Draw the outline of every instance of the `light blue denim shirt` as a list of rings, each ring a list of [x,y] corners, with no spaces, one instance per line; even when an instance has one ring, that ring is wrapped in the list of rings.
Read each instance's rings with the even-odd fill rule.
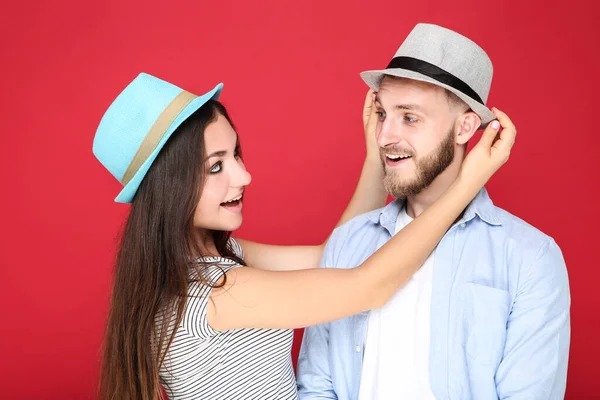
[[[570,297],[567,272],[561,252],[554,240],[516,217],[493,205],[486,190],[482,190],[466,210],[463,216],[446,234],[435,251],[431,308],[429,376],[431,389],[437,399],[563,399],[565,394],[570,334]],[[368,311],[344,319],[306,329],[299,357],[297,374],[300,399],[324,399],[357,400],[359,391],[363,356],[368,324]],[[335,230],[328,243],[321,263],[321,267],[355,268],[392,237],[402,203],[396,200],[384,208],[357,217]]]

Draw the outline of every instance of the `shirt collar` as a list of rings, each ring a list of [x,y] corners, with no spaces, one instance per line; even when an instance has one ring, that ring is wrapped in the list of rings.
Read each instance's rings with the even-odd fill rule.
[[[466,223],[472,220],[476,216],[489,225],[498,226],[502,224],[496,208],[490,198],[485,188],[482,188],[475,198],[471,202],[467,207],[461,219],[458,223]],[[396,222],[400,211],[404,205],[405,200],[396,199],[388,204],[377,213],[371,213],[368,217],[373,223],[382,225],[392,236],[394,234]]]

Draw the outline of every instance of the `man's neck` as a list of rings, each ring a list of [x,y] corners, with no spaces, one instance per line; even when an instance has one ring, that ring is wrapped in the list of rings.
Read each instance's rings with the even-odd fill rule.
[[[448,189],[458,176],[462,164],[462,160],[456,157],[453,163],[441,174],[433,181],[431,185],[416,195],[408,197],[406,201],[406,212],[411,218],[415,218],[419,215],[432,204]]]

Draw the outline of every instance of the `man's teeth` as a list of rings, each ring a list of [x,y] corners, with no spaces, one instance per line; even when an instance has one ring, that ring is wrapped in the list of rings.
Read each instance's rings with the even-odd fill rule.
[[[239,196],[235,198],[225,202],[226,203],[230,203],[240,200],[242,198],[242,194],[239,195]]]
[[[411,157],[408,155],[398,155],[386,154],[386,157],[391,160],[396,161],[400,159],[405,159]]]

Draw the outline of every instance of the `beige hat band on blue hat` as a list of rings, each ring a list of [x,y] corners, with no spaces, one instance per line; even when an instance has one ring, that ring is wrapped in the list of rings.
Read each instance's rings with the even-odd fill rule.
[[[148,158],[156,148],[158,144],[168,129],[175,119],[190,102],[194,100],[197,96],[184,90],[174,98],[167,106],[159,116],[148,132],[126,170],[121,181],[124,186],[128,184],[142,165]]]

